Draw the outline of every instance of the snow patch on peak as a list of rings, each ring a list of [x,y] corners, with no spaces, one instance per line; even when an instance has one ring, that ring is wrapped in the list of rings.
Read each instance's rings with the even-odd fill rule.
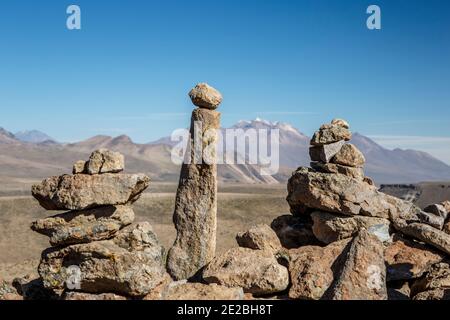
[[[257,117],[256,119],[251,122],[256,123],[254,122],[259,123],[272,127],[277,127],[280,123],[281,122],[277,121],[272,122],[268,120],[267,120]]]
[[[249,120],[241,120],[236,123],[232,128],[236,128],[247,129],[251,128],[258,129],[278,129],[285,133],[290,133],[297,136],[305,136],[300,131],[290,124],[278,121],[274,121],[274,122],[257,117],[255,120],[247,121]]]
[[[237,125],[247,125],[251,124],[251,122],[246,120],[239,120],[237,123]]]

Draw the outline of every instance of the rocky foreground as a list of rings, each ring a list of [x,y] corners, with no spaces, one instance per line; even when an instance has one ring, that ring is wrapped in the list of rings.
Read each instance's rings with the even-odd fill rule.
[[[38,279],[16,279],[13,284],[0,282],[0,299],[119,300],[131,299],[146,300],[195,300],[210,299],[233,300],[245,299],[362,300],[441,300],[450,298],[450,201],[431,205],[422,210],[411,203],[380,192],[364,171],[365,158],[355,146],[349,143],[352,136],[347,121],[337,119],[320,127],[311,140],[311,167],[302,167],[295,171],[289,181],[287,201],[292,214],[279,216],[270,225],[257,225],[236,235],[237,246],[218,256],[211,255],[215,240],[215,209],[216,183],[215,168],[204,164],[183,169],[192,173],[181,176],[175,220],[179,236],[173,248],[180,248],[167,264],[166,252],[148,223],[133,224],[134,216],[132,205],[149,185],[149,179],[142,174],[130,175],[122,173],[124,166],[123,156],[105,149],[94,152],[88,161],[76,162],[72,175],[50,178],[33,187],[32,194],[46,210],[69,210],[63,213],[33,222],[31,229],[49,237],[51,246],[42,253]],[[222,101],[219,94],[207,85],[201,85],[192,92],[192,99],[198,107],[210,111]],[[212,202],[207,204],[209,211],[196,203],[197,194],[204,188],[202,174],[206,175]]]

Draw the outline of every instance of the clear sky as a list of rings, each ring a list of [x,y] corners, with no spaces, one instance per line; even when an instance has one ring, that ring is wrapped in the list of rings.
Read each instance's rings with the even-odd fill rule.
[[[349,120],[353,130],[376,138],[385,145],[420,149],[429,151],[450,163],[450,1],[428,0],[351,1],[225,0],[191,1],[95,0],[16,0],[2,2],[0,6],[0,111],[0,126],[12,131],[35,129],[43,131],[60,141],[76,141],[98,134],[118,135],[127,134],[137,142],[147,142],[169,134],[174,129],[187,126],[192,106],[186,94],[198,82],[208,82],[222,92],[225,99],[220,109],[223,113],[223,126],[229,126],[242,119],[260,118],[288,122],[310,135],[319,125],[337,116]],[[80,5],[82,12],[82,30],[72,32],[66,28],[66,8],[71,4]],[[371,4],[380,5],[382,13],[382,30],[372,32],[366,28],[366,8]]]

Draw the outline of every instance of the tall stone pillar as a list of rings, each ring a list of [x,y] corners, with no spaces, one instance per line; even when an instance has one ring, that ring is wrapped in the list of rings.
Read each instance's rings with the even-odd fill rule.
[[[200,83],[189,94],[193,104],[198,107],[192,113],[190,133],[190,148],[182,166],[176,198],[173,220],[177,231],[177,236],[174,244],[168,253],[167,268],[172,277],[177,280],[188,279],[194,275],[214,258],[216,246],[217,206],[217,170],[215,148],[217,141],[217,129],[220,129],[220,113],[215,110],[222,101],[222,96],[218,91],[206,84]]]

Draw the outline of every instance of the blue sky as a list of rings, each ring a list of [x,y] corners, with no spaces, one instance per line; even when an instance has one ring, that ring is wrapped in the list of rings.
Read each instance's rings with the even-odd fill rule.
[[[321,124],[335,117],[343,117],[351,123],[353,130],[374,137],[385,146],[415,148],[431,152],[450,164],[450,2],[445,0],[335,1],[242,0],[176,1],[113,0],[31,1],[2,1],[0,12],[0,31],[2,44],[0,52],[0,126],[12,131],[27,129],[41,130],[61,141],[76,141],[98,134],[118,135],[127,134],[137,142],[147,142],[169,134],[174,129],[187,126],[192,106],[186,94],[197,82],[207,82],[219,89],[225,97],[220,109],[223,113],[223,126],[229,126],[242,119],[262,118],[289,122],[309,135]],[[80,5],[82,12],[82,31],[69,31],[66,27],[66,7],[71,4]],[[371,4],[380,5],[382,12],[382,30],[372,32],[366,28],[366,8]]]

